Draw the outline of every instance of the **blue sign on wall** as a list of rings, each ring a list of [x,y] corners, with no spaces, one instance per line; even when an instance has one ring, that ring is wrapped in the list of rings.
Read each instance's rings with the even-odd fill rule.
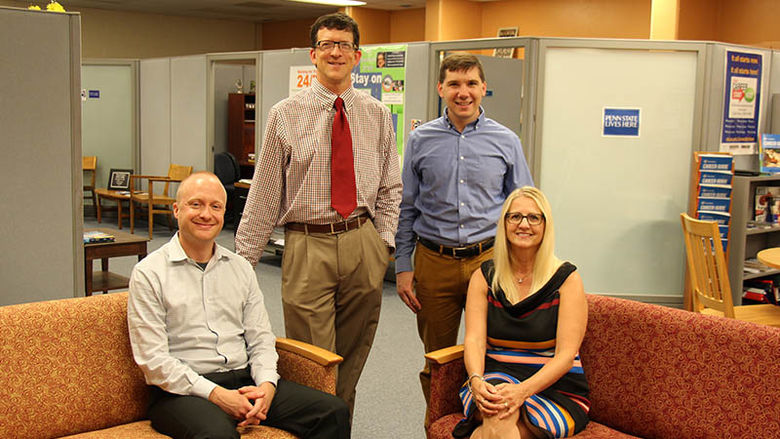
[[[603,136],[622,136],[639,137],[640,119],[640,109],[604,108],[603,117]]]
[[[98,90],[89,90],[89,98],[95,99],[99,99],[100,97],[100,91]]]

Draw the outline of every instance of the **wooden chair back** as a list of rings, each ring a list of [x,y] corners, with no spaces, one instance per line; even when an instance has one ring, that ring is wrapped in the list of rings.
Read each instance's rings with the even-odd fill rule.
[[[172,180],[181,181],[188,177],[192,172],[193,166],[184,166],[182,165],[170,164],[169,169],[167,177]],[[169,196],[169,186],[170,182],[165,182],[163,193],[165,196]]]
[[[96,170],[97,156],[82,156],[82,168],[85,173],[91,174],[90,178],[90,182],[88,185],[85,181],[84,187],[85,189],[89,188],[94,189],[95,187]]]
[[[695,312],[701,312],[704,307],[711,308],[721,312],[726,317],[735,318],[731,289],[728,274],[727,265],[717,222],[697,220],[693,218],[682,212],[681,219],[685,242],[688,266]]]

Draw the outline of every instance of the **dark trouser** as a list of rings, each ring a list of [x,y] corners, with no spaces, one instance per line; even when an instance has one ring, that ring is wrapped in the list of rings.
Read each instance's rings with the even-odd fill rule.
[[[304,439],[350,439],[349,410],[343,400],[337,397],[293,382],[280,379],[266,419],[260,424],[288,431]],[[148,414],[154,429],[163,434],[176,438],[206,438],[215,439],[224,438],[239,439],[240,436],[236,428],[238,422],[210,401],[196,396],[185,396],[168,393],[153,385]],[[206,374],[206,378],[227,389],[236,389],[249,385],[255,385],[247,368],[230,372]]]

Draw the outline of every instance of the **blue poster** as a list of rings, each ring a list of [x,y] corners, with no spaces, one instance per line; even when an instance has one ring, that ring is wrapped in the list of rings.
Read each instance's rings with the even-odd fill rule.
[[[753,154],[758,140],[760,112],[760,93],[761,87],[763,54],[726,51],[725,96],[721,144],[721,151],[739,154]]]
[[[639,137],[640,121],[640,109],[612,108],[604,108],[603,113],[603,123],[602,136],[618,136]]]

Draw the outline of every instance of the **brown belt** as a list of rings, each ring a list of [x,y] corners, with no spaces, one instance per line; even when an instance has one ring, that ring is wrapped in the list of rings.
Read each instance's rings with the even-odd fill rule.
[[[440,245],[421,237],[418,237],[419,242],[425,247],[433,251],[443,255],[450,256],[457,259],[467,258],[479,255],[493,247],[494,243],[494,238],[490,238],[481,242],[463,247],[451,247]]]
[[[286,230],[307,233],[337,234],[357,229],[371,219],[367,214],[364,214],[344,221],[328,224],[287,223],[285,226]]]

